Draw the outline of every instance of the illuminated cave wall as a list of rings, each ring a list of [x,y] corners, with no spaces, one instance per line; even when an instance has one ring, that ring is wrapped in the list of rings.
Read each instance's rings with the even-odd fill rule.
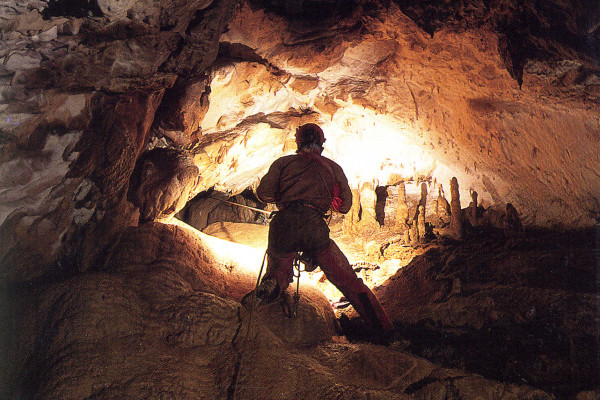
[[[158,215],[185,201],[173,198],[174,192],[197,193],[212,188],[234,194],[254,185],[278,155],[294,152],[293,131],[302,122],[319,122],[327,134],[326,155],[341,163],[354,187],[366,182],[384,186],[403,182],[427,181],[433,194],[440,186],[448,199],[450,177],[458,177],[464,208],[471,189],[478,191],[482,206],[502,208],[511,201],[527,226],[573,228],[593,225],[600,214],[600,141],[598,52],[600,11],[596,2],[559,1],[536,10],[532,1],[468,2],[357,1],[352,3],[324,1],[121,1],[5,0],[0,3],[0,60],[0,169],[1,173],[0,213],[3,235],[0,251],[4,278],[20,280],[39,275],[46,268],[85,270],[95,263],[123,228],[139,222],[139,210],[128,200],[128,190],[136,162],[147,150],[160,146],[183,151],[199,169],[198,180],[188,179],[192,166],[185,159],[186,173],[167,182],[168,199],[149,214]]]
[[[221,55],[207,82],[210,87],[209,105],[200,126],[204,139],[223,137],[203,149],[197,157],[201,170],[201,183],[205,189],[212,186],[237,193],[247,187],[253,187],[275,157],[294,151],[293,132],[297,124],[313,121],[322,125],[326,134],[325,154],[340,163],[354,188],[368,181],[376,185],[394,185],[400,182],[428,181],[434,194],[440,187],[449,199],[449,182],[454,175],[458,178],[464,208],[470,200],[469,191],[477,190],[482,206],[502,208],[509,202],[516,206],[526,224],[546,227],[559,226],[590,226],[598,215],[600,122],[598,115],[599,77],[591,73],[574,88],[560,83],[566,76],[581,73],[581,65],[573,62],[531,62],[526,66],[522,86],[510,75],[499,52],[498,35],[484,28],[460,33],[443,29],[431,37],[393,5],[386,12],[375,16],[353,15],[324,29],[322,25],[301,22],[291,23],[282,17],[243,5],[221,37]]]

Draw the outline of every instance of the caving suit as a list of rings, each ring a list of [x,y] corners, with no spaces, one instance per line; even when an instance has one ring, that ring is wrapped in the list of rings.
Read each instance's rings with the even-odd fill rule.
[[[268,240],[267,270],[263,281],[275,279],[277,284],[276,294],[280,295],[293,280],[293,261],[297,251],[301,251],[311,256],[322,270],[329,281],[339,289],[363,319],[374,327],[392,331],[393,326],[387,314],[372,292],[355,273],[348,260],[336,244],[329,236],[329,229],[323,215],[331,208],[345,214],[350,210],[352,203],[352,194],[346,177],[341,167],[330,159],[323,157],[318,149],[302,149],[298,154],[281,157],[272,164],[268,172],[261,180],[256,193],[261,201],[277,204],[278,210],[270,224]]]

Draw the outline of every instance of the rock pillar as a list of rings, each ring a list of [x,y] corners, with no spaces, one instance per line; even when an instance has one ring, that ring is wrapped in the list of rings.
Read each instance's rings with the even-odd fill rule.
[[[358,189],[352,189],[352,206],[350,210],[344,217],[342,228],[344,234],[348,235],[352,235],[356,233],[358,229],[358,225],[360,218],[360,210],[361,206],[360,201],[360,195]]]
[[[516,209],[511,203],[507,203],[506,208],[504,220],[504,231],[505,237],[510,238],[518,238],[522,236],[523,228],[520,218]]]
[[[406,202],[406,190],[404,182],[401,182],[398,186],[397,210],[396,213],[396,225],[398,228],[403,230],[407,228],[407,221],[409,213],[408,206]]]
[[[418,231],[418,239],[421,243],[425,241],[425,207],[421,204],[418,208],[418,217],[416,221],[416,223]]]
[[[444,196],[441,188],[439,188],[438,193],[438,197],[436,203],[436,213],[438,217],[440,225],[447,225],[450,221],[451,210],[450,205]]]
[[[472,226],[476,226],[477,214],[477,208],[478,194],[475,190],[471,190],[471,197],[472,201],[469,205],[469,220]]]
[[[455,237],[459,239],[463,237],[463,221],[461,208],[458,182],[456,177],[453,177],[450,182],[451,196],[451,201],[450,205],[451,211],[451,217],[450,226],[452,233]]]
[[[361,209],[360,224],[362,229],[370,230],[379,228],[379,223],[376,218],[376,212],[377,196],[374,188],[372,183],[365,182],[360,189],[360,203]]]

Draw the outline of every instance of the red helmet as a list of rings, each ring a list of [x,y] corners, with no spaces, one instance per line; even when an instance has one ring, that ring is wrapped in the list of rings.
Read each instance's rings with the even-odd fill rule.
[[[319,126],[313,123],[309,123],[300,126],[297,128],[295,138],[298,149],[307,146],[314,144],[317,144],[318,146],[322,146],[326,139],[325,139],[323,131]]]

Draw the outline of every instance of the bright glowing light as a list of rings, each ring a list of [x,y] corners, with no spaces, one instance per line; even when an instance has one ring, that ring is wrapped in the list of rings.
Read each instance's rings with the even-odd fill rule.
[[[216,262],[230,269],[235,268],[239,269],[243,273],[251,274],[253,276],[257,274],[261,266],[264,250],[257,249],[244,245],[220,239],[203,233],[191,226],[176,218],[171,218],[160,222],[176,225],[194,236],[202,248],[206,251],[208,256]]]
[[[327,137],[325,154],[340,164],[344,170],[351,184],[355,186],[363,182],[371,182],[376,181],[383,185],[388,184],[391,176],[399,176],[406,179],[415,178],[419,176],[430,176],[436,167],[435,159],[423,146],[416,143],[416,133],[396,120],[357,105],[349,104],[335,114],[332,120],[322,124]]]

